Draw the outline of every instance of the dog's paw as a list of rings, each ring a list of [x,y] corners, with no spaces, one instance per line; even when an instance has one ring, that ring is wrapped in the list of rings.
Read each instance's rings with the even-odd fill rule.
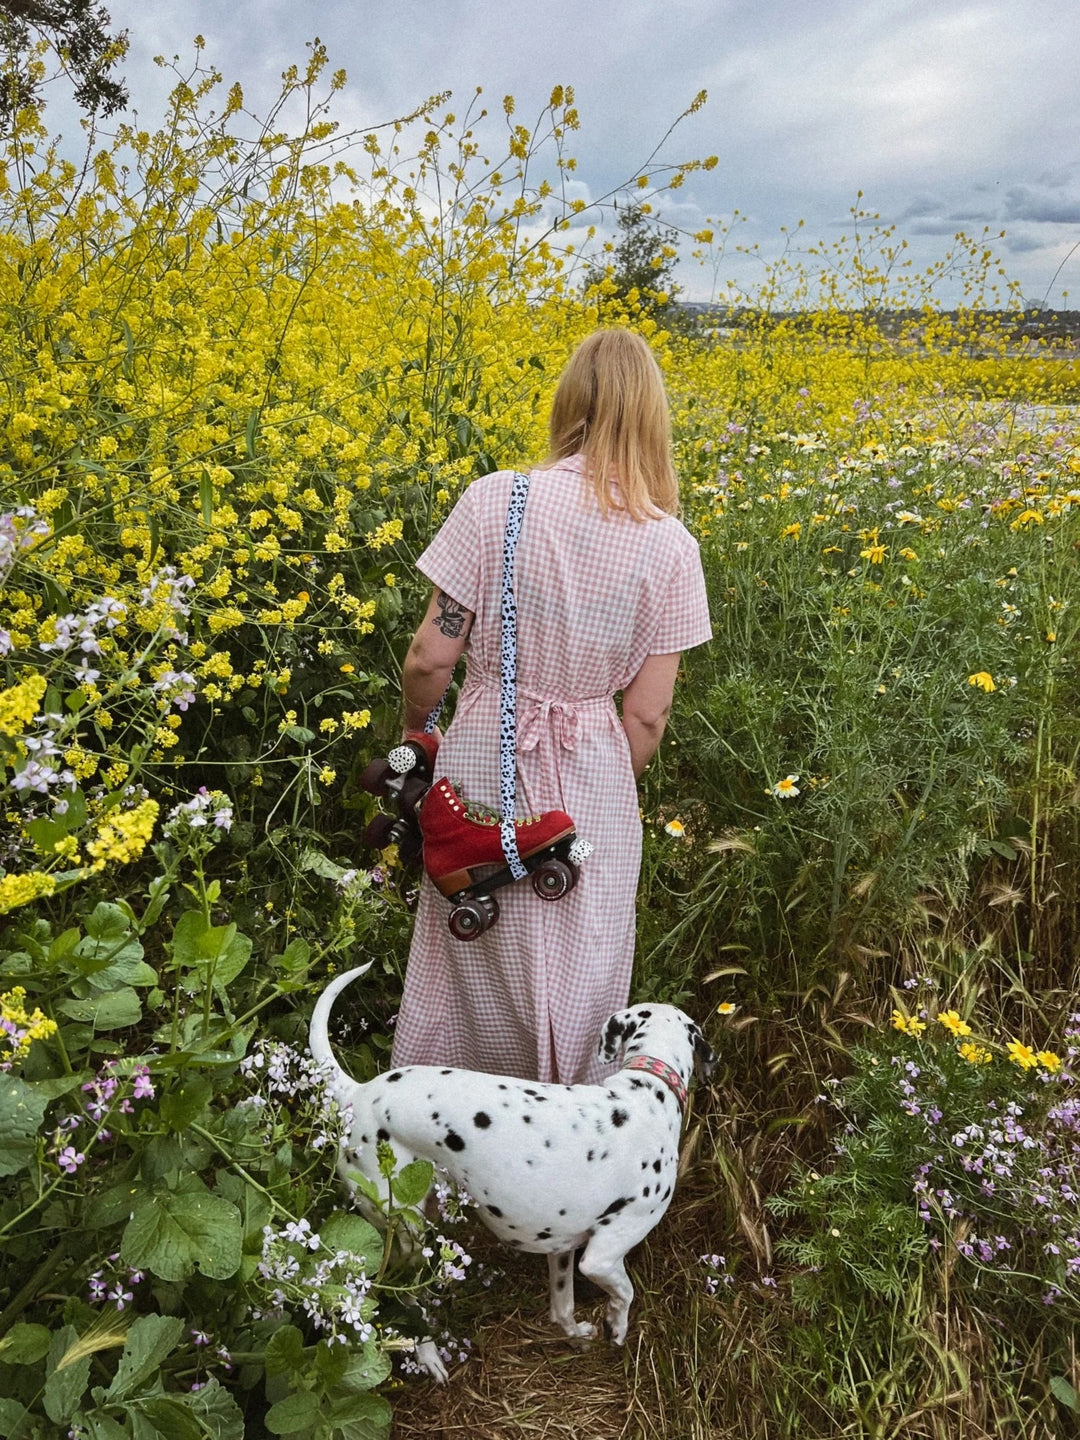
[[[605,1338],[617,1347],[624,1344],[628,1327],[628,1321],[626,1312],[619,1311],[614,1316],[610,1311],[605,1316],[603,1323]]]
[[[417,1342],[414,1351],[414,1358],[416,1362],[430,1378],[440,1385],[446,1384],[448,1380],[448,1372],[444,1363],[434,1342],[429,1339]]]
[[[567,1337],[573,1340],[594,1340],[598,1334],[596,1325],[585,1321],[579,1322],[572,1319],[557,1322]]]

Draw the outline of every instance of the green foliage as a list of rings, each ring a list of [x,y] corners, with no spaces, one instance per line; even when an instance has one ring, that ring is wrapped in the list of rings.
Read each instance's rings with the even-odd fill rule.
[[[73,82],[75,102],[92,114],[109,115],[127,105],[128,94],[123,82],[113,75],[113,67],[127,52],[127,31],[111,36],[109,13],[95,0],[2,0],[0,7],[0,38],[5,62],[0,73],[0,132],[8,131],[19,109],[42,104],[41,88],[46,77],[41,58],[51,50],[62,57],[63,68]],[[34,46],[34,35],[45,41],[45,46]]]
[[[672,282],[672,274],[678,261],[678,231],[658,224],[647,205],[631,202],[616,210],[619,238],[605,246],[604,261],[592,264],[585,270],[584,283],[586,290],[599,286],[604,294],[617,301],[630,303],[641,315],[664,319],[680,288]]]

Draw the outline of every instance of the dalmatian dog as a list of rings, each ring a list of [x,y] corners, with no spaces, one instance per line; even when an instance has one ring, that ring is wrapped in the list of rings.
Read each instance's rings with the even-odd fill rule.
[[[624,1064],[605,1085],[570,1085],[536,1082],[450,1067],[414,1066],[395,1069],[364,1084],[353,1081],[337,1062],[328,1040],[328,1020],[336,996],[369,967],[365,965],[337,977],[320,996],[312,1016],[308,1045],[315,1060],[326,1067],[337,1102],[351,1110],[351,1131],[342,1143],[338,1167],[344,1181],[357,1170],[386,1193],[388,1186],[377,1165],[377,1142],[389,1141],[400,1165],[424,1157],[474,1199],[481,1220],[499,1240],[520,1251],[547,1255],[551,1320],[572,1339],[594,1338],[597,1327],[574,1318],[573,1254],[583,1247],[579,1270],[608,1296],[604,1330],[616,1345],[624,1343],[634,1291],[623,1262],[628,1252],[651,1232],[669,1207],[676,1179],[679,1141],[689,1079],[696,1069],[706,1075],[715,1058],[699,1027],[675,1006],[637,1004],[608,1018],[597,1045],[600,1059]],[[416,1359],[441,1382],[447,1375],[432,1344],[423,1342]]]

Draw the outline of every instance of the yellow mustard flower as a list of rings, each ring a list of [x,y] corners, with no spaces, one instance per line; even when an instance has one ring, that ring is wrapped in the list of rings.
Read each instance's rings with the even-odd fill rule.
[[[997,687],[990,673],[985,671],[980,671],[969,675],[968,680],[969,686],[976,687],[987,693],[993,692]]]

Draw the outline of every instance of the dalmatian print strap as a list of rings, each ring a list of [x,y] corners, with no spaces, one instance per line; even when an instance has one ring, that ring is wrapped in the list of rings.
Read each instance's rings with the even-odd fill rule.
[[[516,793],[516,698],[517,610],[513,584],[515,555],[524,515],[530,480],[529,474],[515,472],[508,508],[504,536],[501,609],[500,750],[499,761],[501,836],[502,849],[509,868],[515,879],[520,879],[528,873],[518,853],[514,815]]]

